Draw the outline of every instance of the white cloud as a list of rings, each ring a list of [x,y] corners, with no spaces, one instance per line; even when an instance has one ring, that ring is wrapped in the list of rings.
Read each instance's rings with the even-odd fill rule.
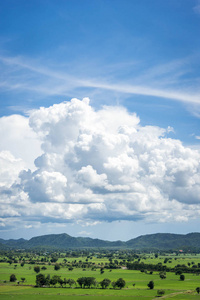
[[[0,157],[3,161],[0,177],[1,181],[1,215],[8,219],[8,225],[3,221],[4,226],[11,226],[13,217],[20,219],[29,227],[31,222],[53,223],[77,222],[81,224],[90,224],[95,222],[121,220],[145,220],[151,222],[185,221],[191,218],[198,218],[200,214],[200,152],[191,148],[183,146],[181,142],[167,137],[169,130],[153,126],[141,126],[136,115],[128,112],[122,107],[104,107],[96,112],[89,104],[89,98],[81,100],[76,99],[33,111],[30,116],[29,123],[36,136],[40,137],[44,153],[36,158],[36,170],[24,170],[23,160],[16,159],[10,152],[2,152]],[[14,170],[10,179],[8,174],[11,172],[11,163]]]
[[[15,182],[17,177],[18,177],[19,172],[23,170],[25,166],[24,162],[20,159],[16,159],[9,151],[1,151],[0,154],[0,187],[5,186],[9,187]]]
[[[18,159],[22,159],[24,163],[24,168],[34,168],[34,161],[42,152],[40,146],[40,142],[35,132],[30,128],[29,123],[29,119],[20,115],[10,115],[12,116],[1,117],[0,120],[0,151],[9,151]]]

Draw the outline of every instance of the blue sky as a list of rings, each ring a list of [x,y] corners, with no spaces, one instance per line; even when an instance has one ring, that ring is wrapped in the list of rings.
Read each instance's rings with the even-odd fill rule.
[[[29,237],[40,234],[65,231],[70,234],[113,239],[128,239],[141,234],[163,231],[185,233],[196,230],[199,224],[198,216],[188,212],[200,210],[200,199],[192,194],[187,194],[188,199],[181,200],[180,181],[193,184],[193,191],[198,191],[200,187],[199,175],[200,111],[200,38],[200,2],[196,0],[178,0],[174,1],[146,0],[85,1],[81,0],[57,1],[50,0],[36,1],[13,1],[9,0],[0,2],[0,111],[2,164],[3,168],[0,186],[7,198],[2,201],[1,237]],[[124,117],[124,123],[119,126],[136,126],[138,131],[149,130],[148,137],[156,130],[159,143],[154,146],[161,150],[162,139],[166,139],[166,143],[179,141],[183,148],[176,158],[176,151],[171,149],[171,156],[179,168],[182,163],[186,168],[173,175],[174,186],[166,190],[152,180],[150,173],[145,175],[149,182],[149,190],[142,196],[149,199],[145,211],[134,203],[139,201],[131,187],[117,187],[118,181],[123,179],[122,173],[116,180],[111,178],[111,158],[115,157],[121,164],[124,151],[119,155],[116,148],[114,154],[102,148],[111,157],[102,158],[102,165],[97,165],[94,156],[91,160],[81,157],[84,163],[78,167],[68,165],[64,171],[56,165],[48,167],[40,157],[52,157],[69,147],[69,139],[62,147],[53,137],[53,131],[58,130],[58,138],[64,138],[49,116],[63,110],[62,102],[72,103],[71,98],[82,99],[89,96],[90,102],[85,101],[87,107],[83,111],[94,110],[100,123],[107,124],[107,114],[116,122],[114,116],[117,106]],[[152,214],[155,198],[150,198],[149,193],[154,187],[167,201],[175,201],[177,215],[161,221],[154,217],[164,210],[168,211],[166,207]],[[60,205],[60,211],[70,209],[66,207],[61,209],[62,201],[66,204],[75,201],[79,202],[81,214],[77,217],[65,216],[62,222],[57,222],[62,213],[53,214],[46,209],[45,216],[36,215],[40,204]],[[74,193],[65,186],[71,187],[74,183],[81,193],[90,192],[97,200],[90,200],[106,206],[100,209],[95,223],[95,213],[89,204],[82,207],[82,199],[68,200]],[[59,195],[50,196],[44,186],[40,186],[41,192],[39,201],[31,198],[31,186],[38,176],[45,182],[47,174],[53,179],[51,189],[59,190]],[[23,210],[12,201],[19,198],[16,191],[17,183],[26,202]],[[137,154],[138,163],[142,169],[141,155],[145,155],[143,139]],[[113,208],[114,200],[124,204],[123,216]],[[27,212],[32,202],[37,206],[34,216]],[[112,205],[106,197],[112,183]],[[49,132],[38,126],[41,122],[51,124],[48,128]],[[173,173],[167,169],[171,163],[163,158],[162,162],[169,174]],[[144,178],[137,172],[138,184],[144,184]],[[130,202],[126,204],[127,195],[123,190],[131,191]],[[185,179],[191,163],[193,167],[190,178]],[[86,184],[86,178],[90,175],[97,180]],[[70,130],[71,124],[69,120],[61,129]],[[11,182],[6,178],[13,168],[14,174]],[[65,110],[83,106],[78,102]],[[27,168],[31,169],[31,174],[21,175]],[[135,112],[133,121],[125,121]],[[131,217],[127,212],[131,203],[132,212]],[[181,180],[177,177],[180,172],[185,172]],[[108,113],[104,106],[112,106]],[[40,107],[46,107],[45,113],[40,111]],[[94,139],[94,131],[87,140]],[[96,133],[100,130],[92,123]],[[34,159],[41,162],[34,166]],[[65,190],[61,194],[61,182]],[[188,147],[192,152],[185,154]],[[163,127],[166,133],[159,133]],[[55,145],[50,151],[49,144]],[[83,125],[77,123],[77,128]],[[85,132],[90,136],[85,126]],[[113,219],[108,217],[113,214]],[[167,151],[163,157],[167,157]],[[10,197],[8,191],[12,191]]]

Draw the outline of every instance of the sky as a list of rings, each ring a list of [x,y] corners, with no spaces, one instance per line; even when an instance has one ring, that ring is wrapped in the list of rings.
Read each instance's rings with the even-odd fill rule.
[[[109,240],[129,240],[140,235],[164,232],[185,234],[199,231],[200,225],[200,23],[200,1],[196,0],[139,0],[9,0],[0,2],[0,237],[5,239],[22,237],[28,239],[39,235],[64,232],[73,236],[84,236]]]

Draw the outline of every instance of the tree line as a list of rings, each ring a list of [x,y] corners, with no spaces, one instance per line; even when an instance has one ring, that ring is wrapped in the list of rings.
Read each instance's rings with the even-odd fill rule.
[[[62,279],[61,276],[55,275],[52,276],[52,278],[48,275],[44,276],[46,275],[39,273],[41,274],[36,275],[36,287],[47,287],[54,286],[54,288],[56,284],[58,284],[62,287],[66,287],[67,284],[70,288],[73,285],[77,285],[77,283],[80,288],[86,288],[97,287],[100,285],[102,289],[105,289],[111,284],[114,289],[117,288],[122,289],[126,284],[125,280],[122,278],[117,279],[116,281],[112,281],[108,278],[104,278],[102,281],[98,282],[95,277],[81,277],[76,280],[72,279],[65,279],[67,278]]]

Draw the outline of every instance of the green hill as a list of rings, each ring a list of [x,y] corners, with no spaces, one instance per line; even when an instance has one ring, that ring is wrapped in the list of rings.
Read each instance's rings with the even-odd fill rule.
[[[171,249],[194,248],[200,248],[200,233],[190,233],[185,235],[177,234],[162,233],[158,233],[156,234],[144,235],[130,240],[125,243],[129,247],[137,249],[153,248],[162,250],[167,249]]]
[[[119,248],[144,249],[171,250],[170,249],[178,250],[183,249],[192,249],[196,248],[200,249],[200,233],[191,233],[184,235],[178,234],[160,233],[140,236],[136,238],[130,240],[126,242],[118,241],[112,242],[98,239],[94,239],[86,237],[73,237],[65,233],[61,234],[52,234],[34,237],[29,240],[20,239],[16,240],[11,239],[9,240],[0,239],[0,249],[25,249],[38,248],[45,247],[58,249],[79,248]]]

